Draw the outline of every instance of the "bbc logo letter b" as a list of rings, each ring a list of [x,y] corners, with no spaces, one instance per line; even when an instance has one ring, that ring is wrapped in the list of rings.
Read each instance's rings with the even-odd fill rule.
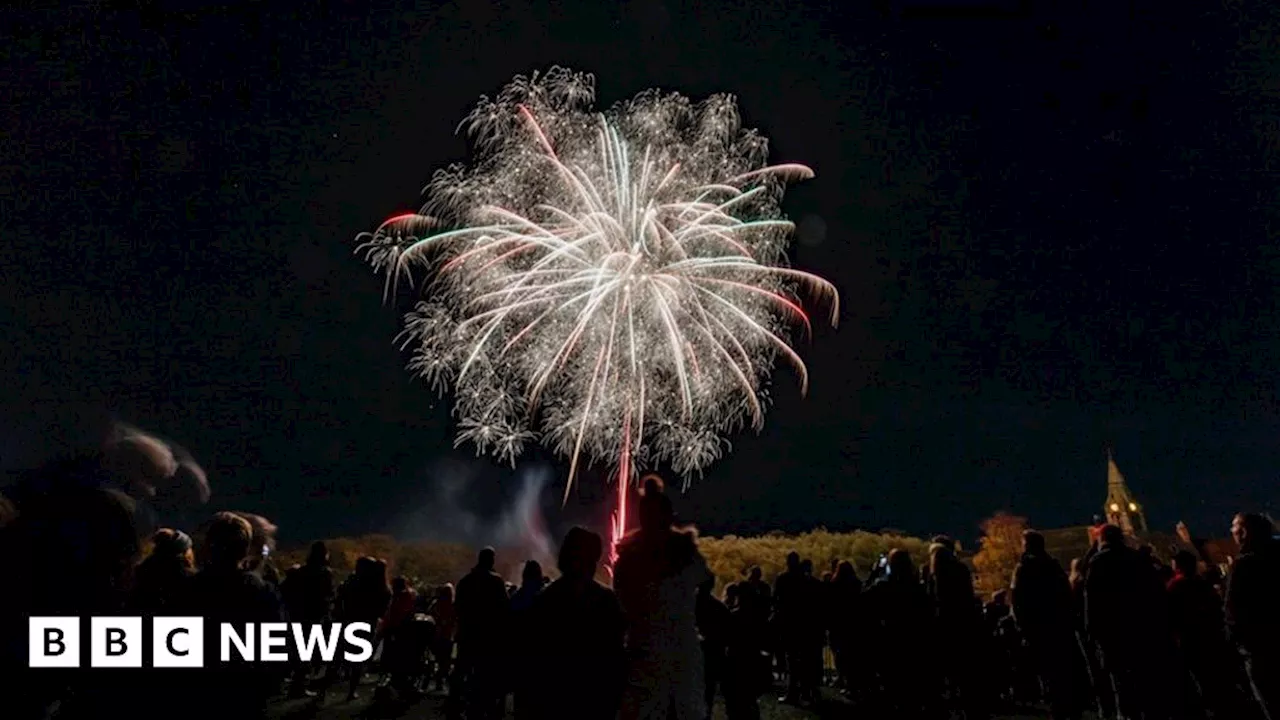
[[[200,617],[155,617],[153,623],[153,666],[159,668],[203,668],[204,653],[203,640],[204,623]]]
[[[29,666],[35,668],[78,668],[80,663],[80,619],[76,617],[31,617],[29,623]]]
[[[92,617],[91,622],[91,666],[95,668],[142,668],[142,617]]]

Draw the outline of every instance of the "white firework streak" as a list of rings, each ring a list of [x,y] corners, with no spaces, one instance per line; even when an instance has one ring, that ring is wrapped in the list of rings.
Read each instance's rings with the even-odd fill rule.
[[[648,91],[603,113],[592,112],[595,78],[556,67],[546,73],[518,78],[493,100],[484,97],[465,122],[475,142],[475,162],[437,172],[426,191],[429,200],[420,213],[397,216],[360,238],[359,250],[377,271],[386,273],[388,297],[400,281],[412,282],[411,265],[425,266],[428,283],[401,336],[405,346],[417,344],[410,367],[441,392],[454,391],[459,445],[468,444],[513,463],[530,443],[543,442],[571,462],[566,499],[583,462],[604,462],[619,473],[620,508],[615,516],[615,541],[625,527],[625,489],[642,468],[667,465],[686,483],[729,450],[728,436],[746,426],[763,427],[768,380],[779,357],[795,367],[805,393],[809,374],[790,341],[793,329],[811,330],[802,301],[826,302],[833,327],[838,318],[838,294],[827,280],[787,267],[785,252],[795,226],[782,217],[780,204],[787,182],[814,176],[801,164],[767,165],[767,140],[741,127],[734,97],[720,94],[696,105],[682,95]]]

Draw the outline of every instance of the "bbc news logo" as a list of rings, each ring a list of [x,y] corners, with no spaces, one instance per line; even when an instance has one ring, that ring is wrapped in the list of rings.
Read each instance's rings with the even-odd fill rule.
[[[263,623],[238,626],[225,622],[218,627],[219,661],[227,664],[234,661],[287,662],[296,657],[304,661],[319,660],[332,663],[339,655],[347,662],[366,662],[373,657],[373,629],[369,623],[310,625],[295,623]],[[91,617],[89,637],[89,666],[93,668],[143,668],[143,617]],[[205,665],[205,620],[198,617],[156,617],[151,620],[151,668],[199,668]],[[82,623],[80,617],[31,617],[29,624],[29,666],[33,668],[79,668],[82,660]]]

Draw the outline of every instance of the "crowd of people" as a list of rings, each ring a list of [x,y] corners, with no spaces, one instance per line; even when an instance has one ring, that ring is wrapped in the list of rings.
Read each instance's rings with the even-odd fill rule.
[[[7,694],[5,718],[93,718],[121,706],[134,717],[262,718],[276,693],[325,703],[354,700],[371,666],[381,678],[374,693],[394,702],[412,702],[426,693],[442,693],[451,716],[476,720],[504,717],[510,705],[518,718],[705,720],[719,697],[730,720],[760,718],[759,699],[778,688],[781,702],[806,706],[843,693],[852,717],[990,718],[1011,706],[1044,703],[1054,719],[1096,715],[1133,720],[1211,718],[1280,719],[1280,550],[1269,518],[1241,513],[1231,528],[1241,551],[1225,576],[1201,572],[1202,558],[1183,550],[1167,566],[1116,527],[1103,527],[1091,551],[1064,570],[1035,531],[1024,534],[1024,553],[1006,588],[984,602],[975,593],[972,575],[949,538],[936,537],[921,568],[905,550],[893,550],[862,577],[852,562],[836,560],[818,577],[812,561],[793,553],[771,584],[757,567],[719,590],[690,529],[679,529],[660,479],[648,477],[638,508],[639,527],[619,542],[610,587],[597,581],[605,548],[600,535],[575,527],[562,539],[554,581],[535,561],[526,564],[518,586],[497,575],[494,550],[482,550],[473,569],[454,584],[421,589],[374,557],[361,558],[348,578],[336,578],[323,542],[314,544],[306,562],[281,572],[270,560],[272,525],[261,516],[222,512],[189,533],[169,527],[144,531],[130,494],[62,468],[60,483],[0,504],[0,546],[12,584],[3,593],[2,647],[23,692]],[[40,672],[26,668],[26,617],[112,615],[201,616],[211,623],[370,623],[379,649],[372,663],[301,661],[278,665],[216,661],[217,643],[205,643],[209,658],[203,671]],[[141,537],[149,533],[152,543],[143,561]]]
[[[1105,525],[1087,555],[1072,560],[1067,571],[1046,552],[1044,537],[1033,531],[1024,533],[1024,552],[1007,589],[995,593],[982,609],[980,625],[989,661],[971,696],[1013,702],[1042,697],[1054,718],[1080,718],[1087,711],[1104,718],[1243,718],[1254,720],[1277,718],[1280,680],[1272,657],[1280,646],[1280,627],[1273,609],[1280,598],[1280,554],[1272,523],[1266,516],[1245,513],[1235,517],[1231,531],[1241,550],[1225,577],[1195,553],[1172,548],[1172,564],[1162,563],[1149,545],[1136,547],[1119,526]],[[963,690],[964,679],[946,678]]]

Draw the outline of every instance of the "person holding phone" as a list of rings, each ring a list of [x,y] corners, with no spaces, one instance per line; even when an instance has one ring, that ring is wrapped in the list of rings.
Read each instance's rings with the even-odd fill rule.
[[[236,513],[248,521],[253,529],[253,547],[248,563],[248,568],[264,580],[274,589],[278,589],[283,579],[283,575],[274,562],[270,558],[275,542],[275,535],[278,527],[263,516],[249,513]]]

